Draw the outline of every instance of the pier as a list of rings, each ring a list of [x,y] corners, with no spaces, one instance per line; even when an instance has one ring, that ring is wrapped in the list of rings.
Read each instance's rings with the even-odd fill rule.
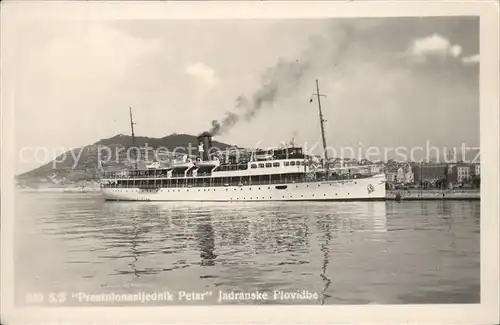
[[[400,201],[409,200],[480,200],[480,190],[476,189],[463,189],[441,190],[434,189],[426,190],[412,189],[407,190],[387,190],[386,195],[386,200],[398,200],[398,193]]]

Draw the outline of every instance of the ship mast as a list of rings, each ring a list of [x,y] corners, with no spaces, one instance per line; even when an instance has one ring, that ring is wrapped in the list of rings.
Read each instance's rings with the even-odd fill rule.
[[[129,107],[130,122],[131,130],[132,142],[132,146],[135,147],[135,140],[134,125],[135,123],[133,122],[132,111],[131,107]],[[135,160],[135,164],[134,165],[135,169],[137,169],[137,160]]]
[[[328,179],[328,173],[329,175],[328,169],[329,169],[326,139],[324,129],[324,122],[326,122],[323,117],[320,98],[322,96],[326,97],[326,95],[324,95],[320,94],[319,89],[319,84],[317,78],[316,80],[316,88],[317,92],[314,95],[318,96],[317,97],[319,113],[319,116],[321,131],[323,148],[324,152],[324,161],[327,179]]]

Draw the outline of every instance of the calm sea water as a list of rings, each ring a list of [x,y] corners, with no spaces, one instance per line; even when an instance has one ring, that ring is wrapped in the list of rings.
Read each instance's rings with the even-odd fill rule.
[[[153,301],[157,305],[180,304],[217,304],[219,292],[268,292],[272,299],[247,301],[227,301],[223,303],[268,304],[394,304],[417,303],[478,303],[480,298],[479,233],[480,206],[478,201],[345,202],[221,203],[104,202],[97,194],[24,194],[16,196],[15,245],[15,276],[16,299],[19,304],[30,303],[42,294],[44,303],[110,305],[114,302],[85,302],[75,296],[81,293],[89,294],[160,293],[169,292],[176,295],[174,301]],[[308,295],[309,299],[274,299],[274,290]],[[204,300],[177,300],[179,291],[207,293]],[[115,300],[114,305],[124,304]]]

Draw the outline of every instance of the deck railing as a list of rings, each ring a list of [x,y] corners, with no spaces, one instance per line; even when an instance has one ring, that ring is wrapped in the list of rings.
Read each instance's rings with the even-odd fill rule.
[[[294,178],[290,178],[272,179],[252,181],[230,181],[223,180],[222,182],[218,181],[206,182],[202,183],[194,182],[198,178],[192,178],[179,182],[180,181],[175,182],[176,179],[158,179],[158,181],[145,180],[124,180],[120,182],[116,181],[116,183],[101,184],[101,187],[110,188],[142,188],[146,189],[167,188],[193,188],[214,187],[247,186],[260,186],[280,184],[308,183],[322,181],[327,181],[327,178],[306,177]],[[328,181],[353,181],[370,177],[375,175],[369,175],[361,177],[354,177],[342,176],[329,178]]]
[[[122,180],[147,179],[194,179],[206,177],[211,177],[214,175],[211,173],[198,173],[196,177],[191,174],[186,175],[182,174],[172,174],[170,177],[165,173],[146,175],[133,175],[133,176],[129,174],[125,175],[120,173],[111,173],[104,175],[103,179]],[[371,177],[380,173],[368,173],[366,174],[357,174],[358,178],[367,177]],[[338,174],[337,177],[349,177],[353,178],[354,177],[347,174]],[[309,171],[305,173],[315,173],[314,169]],[[233,177],[240,177],[240,176],[230,176]],[[243,177],[247,177],[251,175],[246,176],[242,176]],[[251,176],[256,176],[255,174]],[[303,172],[302,170],[299,172]]]

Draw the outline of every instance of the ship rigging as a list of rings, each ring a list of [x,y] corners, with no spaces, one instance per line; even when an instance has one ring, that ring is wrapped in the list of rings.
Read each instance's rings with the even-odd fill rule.
[[[316,80],[316,93],[314,94],[317,98],[319,114],[320,127],[322,140],[323,150],[324,161],[323,162],[323,168],[325,168],[327,180],[329,177],[329,161],[327,149],[326,136],[325,138],[324,124],[327,120],[324,120],[322,111],[321,102],[321,97],[326,97],[326,95],[320,94],[319,87],[319,83],[317,79]]]
[[[133,121],[132,112],[132,108],[130,107],[129,106],[130,123],[131,131],[132,143],[132,147],[135,147],[136,143],[135,138],[134,127],[135,123]],[[135,163],[134,164],[134,169],[137,169],[137,159],[134,159]]]
[[[321,101],[321,97],[327,97],[319,92],[319,81],[316,79],[316,91],[314,95],[317,99],[323,150],[323,168],[317,168],[315,161],[316,157],[305,153],[301,147],[291,146],[266,150],[255,149],[250,152],[241,149],[224,151],[213,146],[211,133],[205,132],[197,136],[197,157],[193,160],[185,154],[181,161],[167,167],[138,169],[136,162],[134,169],[120,173],[106,173],[101,183],[102,190],[106,200],[125,200],[140,201],[144,200],[173,201],[284,201],[323,200],[385,200],[385,174],[374,175],[360,174],[330,174],[329,162]],[[133,144],[135,145],[134,124],[130,107],[130,122]]]

